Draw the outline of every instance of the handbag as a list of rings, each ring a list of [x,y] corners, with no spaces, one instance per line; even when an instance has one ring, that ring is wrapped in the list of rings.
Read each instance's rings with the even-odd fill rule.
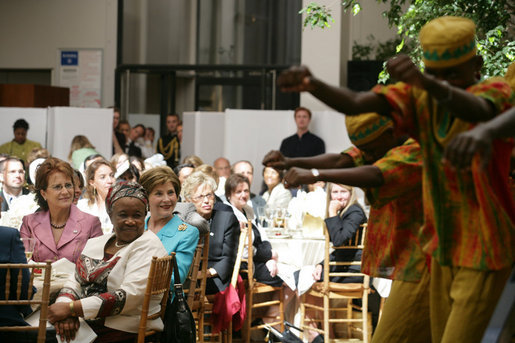
[[[162,343],[196,343],[196,328],[194,319],[191,311],[185,299],[177,264],[175,257],[173,260],[174,276],[174,284],[173,289],[169,291],[169,295],[165,312],[164,321],[164,329],[160,339]]]

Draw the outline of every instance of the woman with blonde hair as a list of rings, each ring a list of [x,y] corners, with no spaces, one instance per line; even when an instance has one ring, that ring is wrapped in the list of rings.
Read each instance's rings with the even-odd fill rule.
[[[97,160],[89,165],[86,171],[86,190],[82,198],[77,205],[79,209],[87,213],[97,216],[100,220],[104,233],[110,233],[112,228],[111,221],[105,207],[105,200],[110,187],[114,184],[114,169],[110,163],[104,160]]]
[[[342,184],[328,183],[327,190],[327,196],[326,217],[325,221],[330,237],[330,239],[334,246],[342,246],[348,243],[356,234],[360,228],[367,220],[366,216],[364,211],[357,201],[356,188]],[[361,250],[355,249],[339,249],[332,252],[330,256],[330,261],[335,261],[348,262],[361,260]],[[333,266],[330,271],[341,272],[360,272],[360,266]],[[361,282],[361,277],[335,277],[331,279],[332,282],[347,283]],[[321,280],[323,268],[323,261],[316,266],[313,276],[316,281]]]
[[[74,169],[79,169],[83,163],[86,158],[91,155],[100,154],[95,149],[95,148],[86,136],[81,135],[77,135],[72,139],[70,151],[68,156],[68,160],[72,163]]]

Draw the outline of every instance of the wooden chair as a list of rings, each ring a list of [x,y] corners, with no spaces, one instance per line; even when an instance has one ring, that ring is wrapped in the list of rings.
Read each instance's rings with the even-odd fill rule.
[[[159,318],[164,319],[165,311],[170,289],[171,277],[173,269],[173,260],[175,257],[175,253],[171,253],[171,255],[160,258],[154,256],[151,263],[142,309],[138,332],[137,342],[141,343],[145,342],[145,337],[156,334],[156,330],[147,330],[147,321]],[[151,298],[162,293],[161,308],[159,312],[148,315]]]
[[[45,343],[48,309],[50,292],[51,262],[47,261],[46,263],[22,264],[0,264],[0,270],[5,270],[5,300],[0,300],[0,306],[3,305],[40,305],[40,318],[38,327],[26,326],[8,326],[0,327],[0,332],[10,331],[14,332],[33,331],[37,331],[37,343]],[[44,279],[41,299],[37,300],[30,300],[33,296],[33,291],[34,269],[41,269],[44,274]],[[28,293],[26,299],[22,298],[22,275],[24,269],[31,269],[28,285]],[[15,295],[10,293],[11,280],[13,276],[17,277],[16,291]]]
[[[366,224],[364,224],[349,244],[341,247],[335,247],[331,244],[327,228],[324,224],[325,244],[325,255],[323,281],[315,283],[309,291],[302,295],[300,307],[301,311],[301,328],[314,331],[324,335],[324,342],[331,342],[330,335],[330,325],[336,323],[347,323],[347,336],[351,340],[352,329],[355,328],[362,332],[362,341],[368,343],[370,339],[370,333],[368,319],[368,296],[370,292],[370,276],[360,273],[338,272],[330,272],[330,266],[342,266],[361,265],[361,261],[345,262],[330,261],[329,257],[331,249],[358,249],[363,250],[365,242],[366,232]],[[323,319],[310,318],[310,322],[321,323],[323,328],[320,329],[305,325],[306,308],[319,311],[323,311]],[[335,276],[344,277],[348,277],[363,276],[363,283],[340,283],[330,282],[330,278]],[[330,302],[338,299],[347,299],[345,307],[332,307]],[[312,304],[307,302],[308,296],[323,299],[323,305]],[[361,318],[353,318],[353,309],[358,309],[361,313]],[[355,306],[352,302],[353,299],[361,299],[363,306]],[[342,314],[346,314],[345,318],[339,318],[342,316],[334,313]],[[361,323],[358,327],[354,324]]]
[[[253,276],[254,272],[253,257],[254,253],[253,249],[252,232],[252,223],[249,219],[247,226],[248,234],[244,244],[248,252],[248,256],[246,259],[242,258],[241,262],[247,262],[247,269],[240,270],[243,273],[247,273],[247,292],[246,296],[247,302],[247,315],[244,327],[244,338],[245,342],[250,342],[251,331],[265,328],[267,325],[272,326],[280,325],[280,331],[284,332],[284,291],[282,286],[275,287],[262,283],[256,281]],[[275,305],[279,306],[279,316],[274,318],[273,322],[252,326],[254,309],[269,307]],[[279,299],[262,302],[256,302],[253,296],[263,294],[272,294],[277,292],[279,295]]]
[[[205,322],[205,316],[211,314],[212,306],[212,302],[209,302],[205,294],[207,279],[207,270],[209,251],[209,232],[200,237],[195,252],[191,268],[187,277],[189,284],[185,292],[187,295],[187,302],[191,310],[197,326],[197,336],[198,342],[210,341],[214,338],[219,339],[218,335],[204,332]]]

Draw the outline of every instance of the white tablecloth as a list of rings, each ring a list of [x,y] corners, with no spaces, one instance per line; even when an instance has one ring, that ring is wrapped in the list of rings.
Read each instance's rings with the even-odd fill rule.
[[[279,258],[278,262],[290,265],[291,266],[297,267],[297,270],[303,267],[303,266],[314,265],[322,261],[324,257],[324,248],[325,240],[305,239],[295,239],[291,238],[277,239],[269,236],[269,240],[274,250],[278,252]]]

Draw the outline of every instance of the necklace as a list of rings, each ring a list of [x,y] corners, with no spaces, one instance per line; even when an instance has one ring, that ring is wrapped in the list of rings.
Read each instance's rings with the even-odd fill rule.
[[[115,245],[117,248],[121,248],[127,245],[128,244],[130,243],[120,244],[120,246],[116,240],[115,241]]]
[[[56,229],[61,229],[65,227],[66,226],[66,222],[65,222],[61,225],[57,225],[51,222],[50,221],[51,226]]]

